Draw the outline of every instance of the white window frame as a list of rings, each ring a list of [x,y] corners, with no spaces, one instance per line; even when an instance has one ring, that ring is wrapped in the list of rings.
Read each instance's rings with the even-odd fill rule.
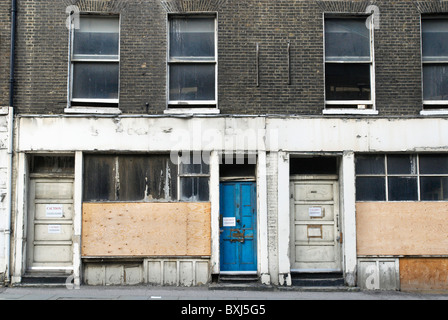
[[[73,77],[74,71],[74,65],[77,63],[87,62],[110,63],[117,63],[120,71],[121,51],[121,16],[117,14],[104,14],[96,13],[94,14],[80,14],[80,22],[81,24],[84,17],[101,18],[118,18],[118,30],[119,34],[118,47],[118,54],[116,58],[112,59],[102,58],[104,59],[83,58],[79,56],[75,57],[74,52],[74,41],[75,29],[70,25],[69,36],[69,62],[68,97],[67,106],[63,112],[68,113],[111,114],[121,114],[121,110],[118,108],[119,99],[81,99],[73,98],[73,89],[74,81]],[[80,106],[82,105],[72,106],[72,101],[78,104],[83,103],[93,104],[96,106]],[[120,98],[120,72],[119,70],[117,94]],[[100,104],[116,104],[117,107],[104,107]]]
[[[439,17],[435,16],[426,16],[421,15],[420,20],[420,31],[421,36],[420,38],[421,44],[420,49],[421,47],[421,61],[422,65],[421,76],[422,86],[421,90],[422,98],[422,109],[420,112],[421,115],[425,115],[429,116],[434,115],[434,116],[441,115],[448,115],[448,100],[424,100],[424,86],[423,71],[425,64],[442,64],[448,66],[448,60],[442,60],[438,61],[434,60],[430,61],[425,61],[423,54],[423,25],[425,20],[430,20],[434,19],[441,20],[445,20],[448,24],[448,16]],[[431,108],[424,108],[427,107],[431,106]]]
[[[220,113],[218,106],[218,17],[217,13],[197,13],[193,14],[167,14],[167,46],[166,59],[167,63],[166,92],[167,105],[166,106],[165,114],[201,114],[208,113],[215,114]],[[214,59],[208,59],[200,58],[196,59],[192,58],[187,59],[171,58],[170,55],[170,36],[171,20],[178,18],[185,18],[189,19],[202,18],[214,19]],[[177,64],[215,64],[215,85],[214,100],[170,100],[170,66]],[[212,107],[205,107],[207,106],[214,106]]]
[[[379,114],[376,108],[375,81],[374,36],[374,14],[370,15],[355,15],[351,14],[343,15],[333,15],[323,14],[323,43],[324,49],[323,53],[324,73],[324,94],[325,106],[322,114],[350,114],[373,115]],[[325,39],[325,27],[326,19],[332,19],[330,18],[341,19],[356,19],[365,18],[365,22],[369,21],[370,49],[370,61],[341,61],[334,60],[330,61],[326,61]],[[342,63],[355,64],[357,63],[370,64],[370,80],[371,100],[326,100],[326,67],[327,63],[335,63],[333,64]],[[330,106],[344,105],[348,106],[344,108],[335,108]]]

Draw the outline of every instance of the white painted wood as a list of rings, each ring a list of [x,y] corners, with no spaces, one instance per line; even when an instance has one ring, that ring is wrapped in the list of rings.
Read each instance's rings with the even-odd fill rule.
[[[12,283],[20,283],[22,274],[25,269],[25,261],[26,255],[24,251],[25,229],[26,231],[25,217],[27,202],[26,194],[27,192],[27,166],[26,155],[23,153],[17,153],[17,170],[16,197],[17,205],[15,223],[16,226],[14,234],[15,242],[15,253],[13,261],[13,270]]]
[[[291,230],[290,234],[291,240],[291,270],[295,271],[308,270],[342,270],[341,263],[340,245],[338,241],[339,200],[338,180],[321,180],[322,178],[317,176],[311,181],[308,176],[306,180],[300,179],[300,176],[292,176],[290,186],[291,194]],[[314,212],[319,212],[318,217]]]
[[[340,173],[341,179],[341,196],[342,202],[341,206],[343,214],[341,219],[342,225],[342,236],[344,263],[345,282],[350,286],[356,286],[356,280],[357,257],[356,246],[356,199],[355,176],[355,159],[354,152],[350,151],[345,151],[343,154]]]
[[[220,202],[219,187],[219,155],[217,151],[212,151],[210,157],[210,190],[211,212],[211,245],[212,249],[211,256],[211,272],[214,274],[219,274],[220,270],[220,235],[219,218]]]
[[[278,199],[278,248],[279,270],[279,274],[288,275],[290,274],[290,260],[289,256],[290,244],[290,201],[289,196],[290,192],[289,187],[290,172],[289,165],[289,154],[282,152],[278,152],[278,191],[277,195]],[[292,283],[286,283],[286,285],[290,285]],[[286,278],[290,280],[290,277]]]
[[[267,188],[266,165],[266,151],[258,151],[257,174],[257,209],[258,213],[257,222],[257,233],[258,239],[257,243],[258,255],[258,268],[263,284],[270,284],[268,250],[268,233],[267,226],[268,228],[267,205]]]

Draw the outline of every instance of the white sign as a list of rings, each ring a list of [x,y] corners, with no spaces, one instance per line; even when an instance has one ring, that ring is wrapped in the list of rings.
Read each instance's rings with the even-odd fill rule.
[[[47,204],[46,207],[46,217],[55,218],[61,218],[63,215],[63,204]]]
[[[322,207],[310,207],[309,210],[309,217],[323,217],[323,212]]]
[[[48,225],[48,233],[51,234],[60,234],[62,231],[61,225]]]
[[[223,220],[223,227],[232,227],[236,226],[236,221],[235,217],[224,217]]]

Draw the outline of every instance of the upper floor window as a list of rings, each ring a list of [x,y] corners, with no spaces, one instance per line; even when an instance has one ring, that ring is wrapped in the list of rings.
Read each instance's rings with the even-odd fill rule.
[[[424,18],[422,21],[422,51],[423,73],[423,102],[425,110],[432,110],[443,109],[447,111],[448,103],[448,18]]]
[[[168,76],[168,108],[204,108],[208,109],[217,107],[217,56],[216,33],[216,20],[214,17],[194,16],[171,16],[169,20]]]
[[[119,48],[119,16],[94,16],[86,15],[80,17],[80,28],[74,30],[72,37],[71,74],[70,102],[72,107],[80,106],[87,107],[97,106],[102,107],[117,107],[119,100],[119,63],[120,59]]]
[[[325,111],[329,113],[333,111],[338,112],[368,112],[374,110],[374,70],[372,48],[372,32],[373,28],[369,25],[373,22],[365,17],[346,17],[342,18],[325,18]]]

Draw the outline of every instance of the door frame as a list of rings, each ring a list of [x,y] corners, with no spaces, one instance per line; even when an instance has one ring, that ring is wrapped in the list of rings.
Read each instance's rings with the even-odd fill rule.
[[[27,271],[27,248],[28,216],[29,212],[28,208],[30,184],[29,157],[36,155],[52,155],[65,156],[70,155],[75,157],[74,180],[73,211],[73,226],[74,230],[73,239],[73,265],[71,269],[73,273],[74,281],[74,285],[80,285],[81,279],[81,252],[80,248],[81,240],[82,212],[82,204],[83,152],[81,151],[56,153],[43,151],[30,153],[24,152],[17,152],[15,163],[17,170],[16,200],[17,206],[14,217],[16,227],[14,231],[14,253],[11,257],[11,271],[12,275],[11,280],[12,284],[21,283],[23,274]]]
[[[222,179],[219,183],[219,199],[221,196],[221,184],[224,183],[249,183],[247,182],[253,183],[255,190],[254,195],[253,204],[255,208],[254,216],[256,221],[255,222],[253,228],[255,228],[254,232],[256,236],[253,241],[256,241],[256,245],[254,255],[255,253],[256,266],[257,270],[251,271],[243,271],[239,270],[233,271],[221,271],[221,227],[220,225],[219,240],[219,274],[225,274],[229,275],[234,274],[259,274],[259,263],[260,265],[259,256],[259,230],[258,211],[258,207],[257,198],[258,190],[257,186],[256,179],[252,178],[243,178],[238,180],[232,179]],[[221,211],[220,216],[221,218]],[[221,207],[221,201],[220,204]],[[221,210],[221,208],[218,209]]]
[[[341,210],[340,203],[340,192],[339,187],[340,183],[338,175],[319,175],[291,175],[290,177],[289,186],[291,195],[289,203],[290,211],[290,244],[289,248],[290,252],[289,256],[292,258],[292,251],[294,247],[294,242],[291,236],[293,231],[293,227],[292,223],[295,211],[293,194],[291,188],[295,182],[305,182],[305,184],[320,183],[330,183],[334,186],[333,195],[334,199],[333,200],[334,227],[335,233],[335,251],[336,260],[335,262],[338,266],[338,268],[322,269],[315,268],[309,269],[292,269],[292,262],[290,259],[290,272],[299,273],[307,273],[336,272],[343,272],[343,262],[341,238],[342,232]]]

